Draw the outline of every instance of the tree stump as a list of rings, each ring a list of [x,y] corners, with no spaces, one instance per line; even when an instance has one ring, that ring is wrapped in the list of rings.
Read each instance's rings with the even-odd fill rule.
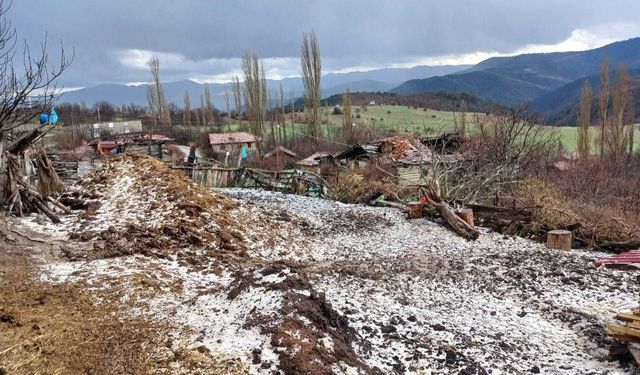
[[[470,227],[475,228],[474,221],[473,210],[469,208],[464,208],[456,211],[456,214],[470,226]]]
[[[551,249],[558,249],[567,251],[571,249],[572,241],[572,232],[567,230],[554,230],[547,232],[547,247]]]
[[[410,219],[418,219],[423,217],[423,205],[421,202],[417,201],[412,201],[414,202],[409,202],[407,205],[408,213],[407,218]]]

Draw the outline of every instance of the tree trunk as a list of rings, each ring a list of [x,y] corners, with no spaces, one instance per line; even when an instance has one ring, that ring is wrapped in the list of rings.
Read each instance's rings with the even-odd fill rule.
[[[456,214],[470,226],[470,227],[475,228],[473,210],[469,208],[463,208],[465,209],[460,209],[456,211]]]
[[[417,219],[422,218],[423,205],[420,201],[417,201],[413,202],[409,202],[407,205],[408,213],[407,218],[410,219]]]
[[[431,205],[435,207],[439,213],[447,222],[455,232],[465,238],[474,240],[479,237],[479,232],[475,228],[471,226],[457,215],[454,211],[447,203],[443,202],[435,203],[437,202],[431,202]]]
[[[547,233],[547,247],[551,249],[558,249],[567,251],[571,249],[572,241],[572,235],[571,231],[565,230],[553,230],[548,232]]]

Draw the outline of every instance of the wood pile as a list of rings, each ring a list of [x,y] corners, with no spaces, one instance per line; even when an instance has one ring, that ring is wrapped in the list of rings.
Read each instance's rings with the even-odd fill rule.
[[[7,147],[0,155],[0,207],[8,212],[21,216],[31,212],[42,213],[55,223],[61,222],[55,210],[65,213],[71,213],[69,209],[51,196],[61,189],[63,185],[46,153],[43,149],[27,152],[34,143],[45,134],[39,127]]]
[[[628,346],[631,353],[634,357],[637,363],[640,365],[640,305],[629,312],[622,312],[617,314],[616,319],[621,323],[610,323],[606,324],[606,332],[611,337],[629,344]]]

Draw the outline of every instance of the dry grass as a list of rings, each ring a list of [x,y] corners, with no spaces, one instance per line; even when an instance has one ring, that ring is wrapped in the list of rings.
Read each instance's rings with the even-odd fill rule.
[[[88,291],[82,285],[72,284],[53,285],[33,280],[35,270],[22,257],[6,265],[7,272],[0,287],[0,373],[6,374],[142,374],[247,374],[247,366],[237,359],[218,358],[204,347],[190,348],[173,342],[169,337],[170,326],[160,323],[154,323],[130,316],[125,309],[127,304],[118,303],[118,290]]]
[[[636,216],[627,216],[619,205],[623,202],[610,201],[584,200],[567,194],[561,191],[558,185],[552,181],[545,181],[537,179],[530,179],[523,183],[515,196],[519,197],[518,207],[533,207],[535,221],[549,228],[562,228],[571,227],[579,222],[580,226],[574,230],[574,236],[588,246],[593,246],[603,241],[625,241],[631,238],[637,238],[640,233],[640,223]]]
[[[0,366],[10,374],[116,374],[129,373],[138,374],[149,373],[152,367],[152,361],[146,346],[163,333],[165,329],[134,319],[120,319],[115,304],[107,303],[99,306],[93,303],[93,296],[77,286],[67,285],[49,285],[31,280],[31,270],[25,260],[13,265],[0,290]]]

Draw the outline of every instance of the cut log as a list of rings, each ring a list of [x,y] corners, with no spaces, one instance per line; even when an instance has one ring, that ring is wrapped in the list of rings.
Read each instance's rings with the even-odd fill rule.
[[[423,205],[421,202],[417,201],[412,201],[414,202],[409,202],[407,205],[407,218],[410,219],[417,219],[422,218],[423,210]]]
[[[616,338],[623,341],[640,341],[640,330],[638,330],[621,325],[611,323],[607,323],[606,328],[607,334]]]
[[[565,230],[553,230],[548,232],[547,233],[547,247],[551,249],[558,249],[567,251],[571,249],[572,241],[572,235],[571,231]]]
[[[375,201],[371,201],[372,205],[383,207],[387,207],[396,208],[405,211],[407,210],[407,206],[403,204],[384,200],[373,200]]]
[[[465,238],[476,240],[479,236],[479,232],[475,228],[470,226],[469,224],[459,217],[449,205],[443,202],[437,203],[433,202],[432,205],[436,208],[439,213],[447,222],[452,228],[455,232],[459,234]]]
[[[636,315],[632,313],[618,313],[616,317],[619,320],[630,322],[640,322],[640,316]]]
[[[438,211],[441,217],[443,217],[449,225],[456,233],[465,238],[473,241],[479,237],[479,233],[476,228],[471,226],[457,215],[451,207],[445,202],[441,198],[438,185],[433,183],[429,183],[423,186],[423,193],[427,203]]]
[[[464,208],[456,211],[456,214],[470,226],[470,227],[475,228],[473,210],[469,208]]]
[[[490,206],[470,203],[465,206],[472,209],[476,217],[485,219],[519,221],[528,222],[533,220],[533,215],[531,211],[524,209],[518,209],[503,207]]]
[[[51,197],[47,197],[47,201],[48,201],[54,205],[67,214],[71,214],[72,213],[71,209],[66,206],[55,199]]]

